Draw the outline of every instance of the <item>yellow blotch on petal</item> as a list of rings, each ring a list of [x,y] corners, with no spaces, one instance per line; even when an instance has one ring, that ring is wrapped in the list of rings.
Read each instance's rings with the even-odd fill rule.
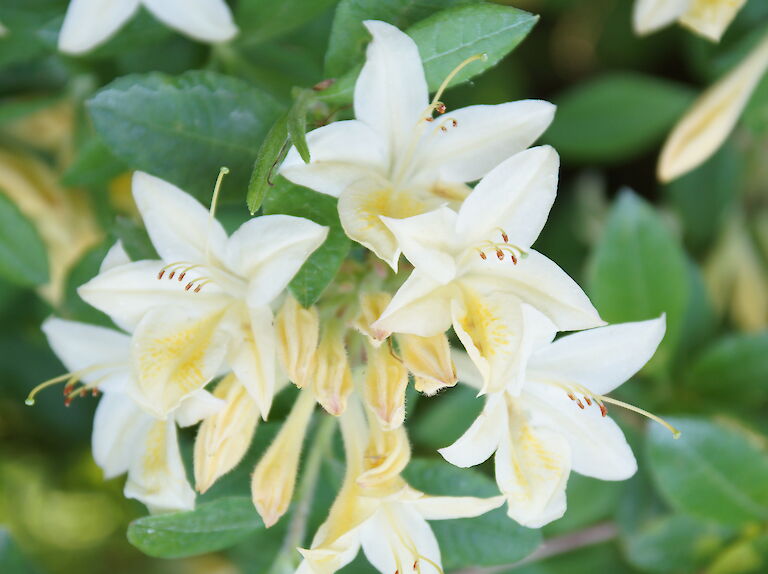
[[[266,527],[271,527],[284,515],[288,508],[294,491],[302,445],[314,409],[315,399],[310,390],[305,388],[300,393],[288,417],[270,446],[256,466],[252,476],[251,487],[253,503],[261,516]]]
[[[232,374],[220,382],[213,393],[215,397],[227,402],[224,408],[216,414],[205,419],[198,430],[194,450],[194,470],[196,489],[203,494],[219,478],[235,467],[242,459],[250,444],[259,420],[259,408],[245,388]]]
[[[446,334],[442,333],[434,336],[428,337],[406,334],[397,334],[397,341],[399,345],[401,357],[405,365],[415,378],[415,386],[416,390],[430,396],[444,388],[454,386],[458,380],[450,352],[450,346]]]
[[[366,404],[385,430],[392,430],[403,424],[405,416],[405,394],[408,382],[408,371],[401,360],[395,356],[389,346],[381,346],[377,348],[369,346],[365,376],[364,393]]]
[[[293,296],[289,294],[276,317],[275,323],[278,357],[289,378],[297,387],[302,388],[307,380],[312,364],[313,357],[317,349],[319,336],[319,316],[316,308],[312,307],[308,309],[303,308]]]

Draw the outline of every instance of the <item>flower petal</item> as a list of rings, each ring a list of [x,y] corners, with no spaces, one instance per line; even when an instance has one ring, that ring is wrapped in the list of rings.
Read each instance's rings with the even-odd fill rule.
[[[657,169],[659,179],[663,182],[668,182],[677,178],[697,167],[709,158],[722,144],[731,132],[761,78],[768,68],[768,34],[763,40],[747,57],[743,62],[707,90],[693,105],[675,127],[664,144]]]
[[[207,263],[211,256],[221,260],[227,238],[226,233],[219,222],[211,218],[207,209],[190,195],[168,182],[143,172],[135,172],[132,181],[133,196],[153,245],[162,259],[167,263],[181,262],[200,263]]]
[[[368,20],[363,23],[374,37],[367,49],[366,62],[359,75],[355,86],[354,99],[355,117],[373,128],[388,145],[389,157],[394,157],[394,150],[404,150],[414,128],[426,110],[428,103],[428,91],[420,56],[415,41],[392,25],[379,21]]]
[[[467,265],[473,276],[465,280],[474,285],[484,284],[489,291],[493,287],[503,294],[513,294],[547,316],[561,331],[585,329],[605,325],[587,296],[579,286],[559,267],[551,260],[534,250],[529,250],[527,256],[519,260],[516,265],[505,259],[501,261],[494,257],[489,257],[485,260],[473,257]]]
[[[103,273],[113,268],[130,263],[131,259],[125,250],[122,241],[118,240],[109,250],[103,260],[99,269],[99,273]]]
[[[100,400],[95,412],[92,439],[92,449],[95,462],[104,472],[106,480],[127,472],[133,460],[139,455],[142,441],[152,424],[154,419],[149,415],[135,402],[122,392],[105,392]]]
[[[410,333],[424,337],[432,336],[446,331],[451,326],[450,304],[454,291],[450,286],[443,286],[436,282],[427,275],[415,270],[398,290],[380,318],[373,324],[373,328],[383,334],[394,332]]]
[[[699,34],[717,43],[727,28],[744,5],[747,0],[721,0],[717,1],[707,0],[693,0],[688,9],[680,18],[681,23]]]
[[[548,102],[540,100],[523,100],[496,105],[476,105],[448,112],[447,116],[457,122],[456,127],[443,132],[438,130],[421,152],[421,171],[437,171],[441,180],[449,182],[469,182],[477,180],[509,157],[526,149],[544,132],[554,118],[555,106]]]
[[[541,349],[532,356],[529,365],[529,378],[540,379],[559,381],[565,383],[577,383],[597,394],[607,394],[633,376],[654,354],[665,333],[665,316],[652,320],[605,326],[569,335]]]
[[[450,282],[456,276],[456,264],[452,255],[455,250],[454,241],[455,241],[456,213],[448,207],[441,207],[432,211],[418,215],[401,219],[396,219],[384,216],[380,217],[382,221],[394,235],[400,249],[412,265],[442,284]]]
[[[262,418],[266,421],[276,389],[276,340],[271,309],[266,306],[250,308],[250,332],[244,331],[239,349],[236,353],[231,365],[233,371],[259,407]]]
[[[633,15],[633,25],[636,34],[641,35],[649,34],[658,30],[672,23],[685,13],[691,4],[693,0],[635,0]]]
[[[496,450],[500,442],[502,433],[506,432],[507,425],[506,418],[506,408],[503,398],[496,393],[488,396],[482,412],[462,436],[449,446],[438,450],[445,460],[456,466],[464,468],[474,466],[487,460]]]
[[[226,247],[226,260],[230,268],[249,280],[248,291],[248,301],[251,306],[267,305],[280,294],[307,259],[324,241],[327,236],[328,228],[307,219],[286,215],[269,215],[254,218],[242,225],[230,238]]]
[[[427,520],[439,520],[477,517],[499,507],[505,503],[505,496],[498,496],[487,498],[469,497],[435,496],[426,495],[408,504],[414,508]]]
[[[176,422],[180,427],[186,427],[191,426],[221,411],[225,406],[225,401],[215,397],[207,391],[201,389],[192,393],[184,398],[174,414]]]
[[[224,0],[141,0],[147,9],[158,19],[170,27],[200,41],[214,43],[222,42],[232,39],[238,32],[229,8]]]
[[[69,4],[59,36],[58,47],[60,51],[71,54],[82,54],[105,42],[109,38],[135,13],[139,5],[139,0],[71,0]]]
[[[521,152],[506,160],[487,174],[466,199],[459,210],[455,233],[470,243],[484,240],[503,241],[502,230],[507,236],[510,243],[524,249],[530,247],[538,236],[546,221],[556,195],[558,179],[559,157],[551,146],[540,146]]]
[[[351,184],[357,181],[385,176],[388,162],[385,144],[379,135],[365,123],[355,120],[347,120],[334,122],[309,132],[306,136],[311,158],[310,163],[305,163],[293,146],[280,167],[280,174],[292,182],[325,194],[337,197]]]
[[[164,512],[190,510],[194,508],[195,494],[188,482],[179,450],[175,423],[171,420],[166,421],[155,421],[151,426],[144,441],[140,445],[140,453],[132,463],[123,494],[128,498],[136,498],[142,502],[153,512]]]

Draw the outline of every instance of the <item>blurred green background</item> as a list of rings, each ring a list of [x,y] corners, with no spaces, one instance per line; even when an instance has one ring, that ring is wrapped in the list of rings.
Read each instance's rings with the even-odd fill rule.
[[[511,570],[523,574],[578,574],[582,572],[723,573],[768,572],[768,332],[768,78],[763,79],[730,139],[706,164],[666,187],[655,182],[655,164],[663,139],[699,93],[738,61],[768,29],[768,2],[750,0],[717,46],[675,26],[641,40],[632,33],[629,0],[520,0],[505,3],[541,15],[530,36],[495,68],[445,95],[449,108],[527,98],[544,98],[559,105],[555,122],[542,140],[555,146],[563,158],[559,197],[538,246],[583,285],[605,319],[614,322],[668,315],[669,332],[656,358],[640,376],[620,389],[619,397],[673,418],[685,435],[674,445],[661,428],[646,432],[645,421],[614,411],[636,449],[641,473],[627,483],[605,483],[573,475],[568,490],[569,512],[542,532],[562,554]],[[56,37],[68,3],[64,0],[2,0],[0,22],[11,32],[0,39],[0,520],[0,573],[261,573],[279,549],[281,532],[252,534],[227,551],[176,560],[147,557],[125,539],[129,522],[146,514],[141,504],[122,498],[123,477],[105,483],[89,452],[94,399],[83,399],[66,408],[55,390],[42,394],[33,409],[23,403],[33,385],[64,372],[38,328],[49,314],[99,323],[106,319],[77,300],[75,288],[94,274],[107,248],[119,237],[135,255],[148,249],[129,196],[128,172],[147,168],[147,159],[130,150],[154,145],[151,131],[121,136],[97,126],[112,109],[105,87],[118,77],[139,73],[122,82],[139,82],[151,71],[175,77],[189,70],[205,70],[235,77],[286,104],[294,86],[309,87],[327,77],[334,64],[325,60],[336,10],[384,17],[404,28],[462,1],[242,0],[231,2],[241,35],[230,45],[210,49],[168,30],[144,11],[105,45],[79,59],[56,52]],[[458,436],[481,407],[469,391],[455,389],[433,399],[411,398],[408,423],[416,454],[426,458]],[[206,197],[217,172],[201,180],[198,167],[186,169],[182,142],[167,154],[180,159],[158,174]],[[234,224],[248,217],[243,198],[249,171],[240,170],[225,184],[222,217]],[[262,430],[233,485],[247,496],[247,474],[270,432]],[[331,487],[317,495],[317,523],[332,499]],[[468,548],[476,564],[494,564],[483,547]],[[231,126],[214,121],[206,128],[225,139]],[[250,166],[263,134],[246,135],[254,154],[245,158]],[[371,572],[360,558],[343,572]],[[485,573],[454,560],[455,571]],[[187,452],[194,434],[182,435]],[[117,109],[126,104],[117,86]],[[120,121],[131,122],[129,105]]]

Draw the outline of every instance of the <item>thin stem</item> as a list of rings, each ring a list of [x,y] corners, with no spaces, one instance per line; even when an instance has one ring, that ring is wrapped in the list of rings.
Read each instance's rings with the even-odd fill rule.
[[[322,415],[322,419],[318,426],[313,442],[310,446],[304,468],[304,472],[299,484],[294,500],[294,507],[283,544],[271,567],[269,574],[293,574],[297,567],[296,559],[297,555],[297,548],[303,545],[306,534],[307,523],[314,498],[317,483],[322,462],[330,446],[332,437],[336,427],[337,417]]]

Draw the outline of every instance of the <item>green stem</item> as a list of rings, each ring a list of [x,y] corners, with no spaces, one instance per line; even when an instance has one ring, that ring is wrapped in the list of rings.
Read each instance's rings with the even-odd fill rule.
[[[298,555],[296,548],[303,545],[306,534],[307,524],[313,501],[322,461],[330,446],[332,437],[335,430],[337,421],[336,417],[322,415],[322,419],[318,426],[304,466],[304,472],[299,484],[294,500],[294,507],[283,544],[270,569],[269,574],[293,574],[298,566],[296,559]]]

